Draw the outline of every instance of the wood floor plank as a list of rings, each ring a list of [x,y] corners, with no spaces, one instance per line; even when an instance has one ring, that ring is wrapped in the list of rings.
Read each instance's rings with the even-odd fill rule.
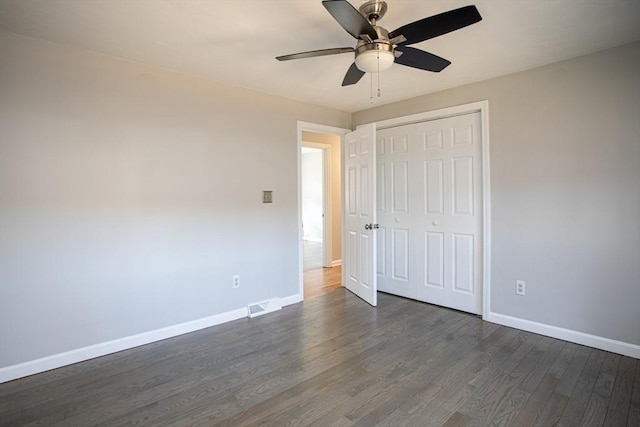
[[[636,365],[634,378],[633,385],[633,390],[630,399],[629,410],[628,414],[627,427],[636,427],[640,425],[640,361],[636,360]]]
[[[521,385],[522,390],[529,393],[533,393],[538,387],[540,382],[547,374],[550,368],[555,362],[565,343],[557,340],[552,340],[549,346],[542,352],[535,352],[531,354],[531,357],[536,360],[534,366],[526,373]],[[557,385],[559,381],[555,381],[553,385]]]
[[[420,416],[424,413],[417,410],[421,405],[427,404],[432,401],[441,389],[441,387],[432,383],[428,383],[427,385],[408,398],[401,401],[396,401],[396,407],[379,422],[378,425],[387,425],[391,426],[404,425],[415,425],[413,419],[417,414]],[[313,427],[323,427],[323,424],[318,424]]]
[[[481,374],[486,373],[486,367],[496,361],[504,361],[526,341],[524,337],[529,335],[510,328],[500,327],[495,334],[480,343],[475,350],[480,353],[470,352],[473,360],[465,364],[464,368],[460,369],[445,383],[436,379],[436,382],[442,385],[441,389],[432,400],[425,402],[418,399],[409,400],[406,404],[409,415],[408,420],[412,421],[422,419],[428,425],[439,426],[446,422],[452,413],[459,411],[463,406],[476,392],[476,387],[467,384]],[[394,414],[390,419],[392,421],[402,414]],[[492,338],[494,344],[487,346],[487,342]]]
[[[591,354],[592,350],[590,347],[579,346],[570,363],[561,377],[555,392],[568,397],[570,397],[579,378]]]
[[[467,426],[470,420],[468,417],[458,412],[456,412],[441,426],[444,427],[463,427]]]
[[[529,414],[524,409],[532,394],[530,383],[538,384],[538,378],[541,372],[546,370],[549,366],[540,367],[538,359],[547,354],[552,354],[548,359],[553,360],[560,348],[557,341],[544,336],[529,353],[510,371],[493,383],[492,391],[486,394],[479,405],[472,404],[471,409],[465,407],[461,412],[471,417],[470,426],[480,426],[492,423],[499,425],[519,425],[516,420],[519,414]]]
[[[571,394],[568,402],[557,426],[576,426],[581,424],[585,412],[604,358],[607,352],[593,349],[590,354]]]
[[[234,363],[228,366],[218,366],[219,369],[214,370],[217,374],[229,371],[234,371],[239,374],[239,377],[235,383],[243,382],[243,378],[260,375],[267,371],[262,367],[260,363],[256,365],[255,361],[259,362],[267,356],[267,361],[270,354],[276,355],[281,354],[286,354],[287,347],[278,347],[266,353],[262,352],[249,351],[247,355],[242,355],[241,359],[239,363]],[[189,386],[198,390],[197,384],[203,383],[200,378],[202,374],[193,377],[196,383]],[[295,340],[291,340],[291,336],[287,334],[282,335],[287,336],[293,345],[290,347],[293,349],[300,349],[299,343]],[[204,384],[216,378],[211,373],[206,373]],[[154,395],[148,398],[149,401],[162,400],[163,395]],[[318,349],[322,350],[322,347],[312,347],[306,351],[314,351]],[[344,342],[352,341],[353,337],[345,337]],[[171,391],[169,398],[177,395],[175,392]],[[332,346],[330,344],[326,351],[331,351]],[[100,419],[109,414],[100,414]],[[245,345],[242,347],[252,347],[252,345]],[[246,374],[242,374],[247,368],[248,370]],[[143,395],[138,395],[137,398],[140,399]],[[263,349],[260,343],[258,348]],[[212,391],[206,387],[205,390]],[[325,337],[325,334],[318,335]]]
[[[477,426],[477,427],[489,425],[504,426],[506,427],[516,425],[514,421],[530,396],[530,394],[520,389],[516,389],[512,392],[504,396],[491,412],[484,412],[482,408],[468,424],[469,427]]]
[[[420,393],[422,403],[429,400],[425,397],[439,388],[432,382],[446,371],[448,366],[454,363],[457,355],[466,353],[460,346],[459,340],[473,345],[474,341],[470,339],[465,339],[469,332],[462,329],[457,336],[454,330],[452,337],[446,333],[446,338],[439,350],[434,347],[421,353],[421,358],[429,360],[429,364],[421,363],[413,370],[408,372],[401,378],[405,380],[404,385],[405,394],[399,399],[395,399],[388,395],[383,396],[383,404],[368,405],[376,407],[362,418],[356,413],[351,413],[347,418],[359,421],[355,425],[368,425],[377,424],[383,421],[387,422],[386,418],[396,410],[398,400],[404,401]],[[359,409],[360,413],[368,411],[366,405]],[[428,384],[428,393],[423,384]]]
[[[558,423],[566,405],[569,399],[569,397],[553,392],[538,415],[535,423],[535,427],[543,427],[556,426]]]
[[[384,425],[394,426],[555,425],[640,425],[640,363],[633,359],[482,321],[478,317],[382,293],[378,295],[379,307],[373,308],[342,288],[258,318],[239,320],[0,385],[0,426],[151,426],[202,425],[249,426],[260,425],[323,426]]]
[[[491,388],[493,383],[499,380],[504,376],[509,374],[531,351],[542,338],[540,335],[524,332],[516,335],[517,341],[513,341],[508,349],[513,349],[503,354],[503,358],[493,358],[489,364],[485,366],[482,372],[468,382],[471,386],[482,388],[480,387]]]
[[[406,317],[420,316],[420,313],[410,313],[404,312],[372,329],[370,334],[366,334],[358,338],[353,338],[342,346],[336,351],[331,347],[323,348],[323,352],[316,354],[310,354],[308,350],[299,356],[304,358],[307,364],[300,364],[300,358],[284,358],[273,362],[269,369],[258,376],[254,374],[250,375],[233,388],[217,395],[212,398],[220,397],[223,401],[213,410],[209,410],[205,416],[209,418],[220,418],[224,419],[234,414],[245,413],[248,407],[258,405],[270,396],[285,392],[297,384],[305,382],[325,372],[333,372],[337,364],[356,355],[362,354],[370,351],[375,354],[377,350],[385,347],[390,339],[405,332],[407,328]],[[161,401],[162,411],[151,414],[151,419],[168,417],[166,412],[172,410],[176,404],[180,404],[180,410],[185,413],[192,413],[200,411],[200,405],[197,398],[189,398],[187,404],[178,403],[185,400],[182,396],[172,395]],[[365,303],[359,300],[358,310],[365,310],[361,313],[366,316],[372,313],[372,309]],[[352,329],[350,333],[359,334],[358,329]],[[314,383],[306,383],[308,387]],[[238,396],[233,398],[227,396]]]
[[[384,421],[390,425],[396,425],[406,422],[415,425],[441,425],[447,421],[449,417],[461,407],[473,388],[467,385],[468,381],[480,373],[490,360],[502,360],[501,354],[509,355],[522,343],[518,331],[500,326],[494,333],[480,342],[473,350],[468,352],[466,356],[433,380],[434,384],[441,385],[433,399],[423,399],[419,394],[407,400]],[[450,370],[456,371],[452,375]],[[490,341],[494,345],[488,345]]]
[[[513,423],[515,425],[526,425],[531,426],[535,424],[540,413],[540,409],[545,407],[546,402],[548,401],[559,381],[559,379],[550,375],[545,375],[539,383],[537,387],[529,397],[526,403],[519,412]],[[522,389],[526,391],[523,383]]]
[[[433,345],[427,346],[425,341],[405,338],[411,336],[409,327],[403,334],[394,336],[390,335],[385,336],[389,341],[374,351],[375,359],[367,356],[354,355],[358,360],[350,363],[354,366],[364,369],[360,373],[358,379],[353,379],[347,382],[347,388],[343,389],[341,385],[345,383],[342,378],[333,386],[331,390],[347,394],[352,398],[344,400],[354,403],[353,396],[369,388],[377,390],[373,392],[374,397],[378,389],[385,387],[390,387],[389,382],[397,381],[399,375],[409,375],[414,369],[402,368],[421,354],[429,358],[429,352],[436,352],[439,346],[433,335],[434,340],[426,340]],[[277,400],[270,399],[261,403],[258,407],[259,415],[267,421],[276,424],[284,421],[280,420],[286,416],[290,408],[290,401],[279,396]],[[296,407],[297,412],[310,411],[322,416],[322,409],[326,410],[327,408],[318,409],[311,403],[303,407]],[[236,425],[240,418],[249,422],[255,421],[247,418],[247,412],[226,420],[224,424],[229,425]],[[458,319],[453,323],[449,318],[447,329],[442,329],[443,332],[453,330],[461,325],[463,319]],[[396,340],[401,340],[405,350],[402,357],[398,357]],[[305,414],[305,419],[311,422],[315,419],[313,415]],[[429,316],[434,323],[439,322],[442,317]],[[372,364],[380,360],[386,361],[383,365]],[[411,325],[413,321],[408,321],[405,325]],[[419,323],[413,327],[419,327],[423,324]],[[386,355],[391,355],[393,359],[388,359]],[[416,320],[423,319],[420,315]],[[445,313],[440,311],[439,316]]]
[[[637,361],[630,358],[621,358],[619,368],[615,379],[615,383],[607,409],[607,413],[603,425],[609,427],[624,426],[627,422],[633,387],[634,376],[636,368]]]
[[[205,366],[211,366],[238,356],[238,344],[250,340],[255,341],[253,334],[261,329],[247,328],[246,331],[251,333],[242,333],[221,327],[222,333],[215,339],[210,339],[206,331],[202,332],[200,342],[196,345],[184,339],[187,335],[164,341],[164,346],[170,349],[176,347],[181,350],[160,352],[155,351],[158,343],[151,344],[145,358],[136,352],[121,352],[130,354],[129,363],[114,364],[102,364],[102,369],[96,370],[98,378],[90,371],[86,371],[81,375],[75,374],[61,384],[58,380],[45,385],[54,386],[58,393],[39,395],[39,387],[26,389],[19,392],[14,401],[29,406],[30,412],[36,416],[38,409],[46,411],[59,407],[58,402],[65,406],[73,405],[73,399],[95,400],[105,404],[111,400],[127,396],[127,388],[130,394],[136,394],[150,386],[154,381],[160,386],[162,380],[169,375],[178,375],[183,378],[195,366],[199,366],[198,358],[206,359]],[[99,359],[120,359],[121,353]],[[216,358],[211,358],[211,348],[216,348]],[[186,363],[185,372],[181,371],[183,359]],[[273,345],[268,341],[264,340],[260,345]],[[13,410],[22,410],[19,404],[14,406]],[[237,324],[242,324],[247,319],[240,319]],[[94,364],[94,360],[85,363]],[[122,389],[123,383],[128,385]],[[33,403],[38,398],[38,404]],[[45,378],[50,373],[45,373]],[[57,412],[62,412],[63,407]],[[266,324],[262,318],[262,324]],[[130,378],[134,382],[128,382]]]
[[[459,411],[473,419],[475,423],[481,425],[484,421],[492,419],[498,415],[499,407],[502,403],[507,402],[511,408],[524,403],[529,393],[518,391],[517,386],[521,383],[529,368],[535,367],[535,360],[532,355],[532,351],[536,348],[540,349],[545,348],[552,343],[540,336],[532,334],[507,360],[504,364],[498,367],[493,367],[491,376],[482,382],[477,381],[480,376],[470,382],[475,388],[473,394]]]
[[[585,426],[600,426],[603,424],[607,411],[608,404],[612,393],[618,367],[620,362],[621,356],[611,353],[607,353],[601,367],[601,369],[596,381],[584,415],[581,422]]]
[[[564,342],[561,352],[554,362],[549,368],[547,374],[560,379],[564,374],[571,364],[575,354],[580,346],[572,343]]]
[[[217,357],[211,358],[208,352],[202,353],[196,352],[197,356],[186,360],[186,371],[181,371],[182,363],[181,358],[169,362],[172,376],[180,376],[182,382],[187,384],[201,381],[203,375],[198,370],[220,367],[221,362],[235,361],[244,356],[243,361],[253,362],[255,358],[254,353],[258,352],[261,356],[263,351],[274,346],[279,352],[287,349],[278,346],[278,341],[268,340],[265,336],[264,340],[252,340],[253,345],[235,346],[235,352],[223,346],[217,350]],[[122,388],[123,381],[116,381],[114,387],[95,387],[102,392],[95,395],[83,393],[77,393],[78,389],[74,395],[76,399],[86,399],[99,400],[101,405],[107,405],[112,402],[134,395],[139,399],[147,392],[153,392],[153,388],[140,389],[139,382],[144,381],[146,377],[151,377],[162,369],[169,372],[159,361],[152,360],[152,369],[147,369],[141,380],[133,383],[126,388]],[[237,370],[239,366],[235,364],[225,370],[221,369],[214,370],[214,374],[207,373],[205,377],[208,381],[214,381],[217,376],[226,374],[228,370]],[[270,326],[278,326],[265,317],[256,319],[255,325],[260,325],[265,329]],[[66,409],[57,405],[48,400],[45,405],[39,405],[45,408],[58,408],[57,414],[62,412]],[[103,378],[113,383],[113,375]],[[76,406],[76,412],[82,413],[82,406]],[[159,396],[154,394],[149,401],[157,400]],[[187,375],[194,367],[198,369],[193,374]],[[73,404],[73,399],[59,397]],[[109,414],[101,414],[97,419],[102,419]],[[67,411],[67,417],[73,416],[72,411]],[[33,407],[31,411],[37,414],[37,407]],[[123,409],[115,407],[116,412]],[[200,357],[205,357],[204,361],[200,361]],[[281,334],[282,339],[288,334]],[[114,389],[119,383],[120,387]],[[297,348],[296,344],[291,348]],[[124,372],[129,376],[130,372]]]
[[[284,357],[277,361],[265,361],[264,367],[258,371],[251,371],[242,374],[242,378],[230,388],[219,392],[211,396],[207,396],[206,384],[196,387],[189,391],[189,396],[196,392],[195,397],[187,399],[192,402],[181,407],[184,412],[198,412],[201,405],[199,393],[214,401],[218,398],[223,398],[213,415],[223,417],[227,414],[240,412],[279,391],[288,389],[291,385],[328,370],[353,353],[347,348],[340,352],[335,352],[332,345],[326,346],[320,344],[317,348],[322,351],[308,353],[303,356],[299,355],[291,359]],[[165,408],[164,412],[170,411],[179,402],[185,398],[177,394],[170,394],[159,401],[161,408]],[[163,417],[164,413],[156,411],[151,417]],[[301,356],[307,362],[305,366],[298,365]],[[225,395],[236,396],[232,399],[224,399]]]

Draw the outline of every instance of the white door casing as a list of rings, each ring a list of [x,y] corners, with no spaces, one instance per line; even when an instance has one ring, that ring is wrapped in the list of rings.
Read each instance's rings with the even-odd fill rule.
[[[377,210],[380,227],[378,236],[377,269],[380,290],[477,314],[482,313],[482,247],[483,212],[482,199],[482,158],[480,112],[378,130],[377,139]]]
[[[355,131],[345,135],[342,147],[343,151],[343,192],[344,198],[343,205],[344,209],[343,222],[343,283],[346,288],[373,306],[377,305],[376,251],[376,230],[370,227],[376,223],[376,148],[375,144],[376,134],[375,124],[369,124],[360,127]]]

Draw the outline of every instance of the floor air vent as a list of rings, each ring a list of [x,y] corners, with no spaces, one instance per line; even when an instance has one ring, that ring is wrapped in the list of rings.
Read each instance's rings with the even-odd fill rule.
[[[278,297],[265,301],[248,305],[248,316],[251,318],[255,317],[275,311],[282,309],[282,305]]]

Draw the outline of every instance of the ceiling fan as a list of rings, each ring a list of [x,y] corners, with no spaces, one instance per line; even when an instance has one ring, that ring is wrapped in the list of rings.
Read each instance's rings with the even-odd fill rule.
[[[275,57],[280,61],[346,53],[355,53],[355,60],[345,75],[342,86],[352,85],[358,82],[366,72],[379,72],[390,68],[394,62],[406,66],[438,73],[452,63],[438,56],[409,46],[462,28],[483,20],[476,7],[472,5],[452,10],[413,22],[390,32],[377,24],[387,11],[387,3],[381,0],[369,0],[356,9],[346,0],[323,0],[322,4],[337,22],[350,34],[358,40],[355,48],[346,47],[316,50]]]

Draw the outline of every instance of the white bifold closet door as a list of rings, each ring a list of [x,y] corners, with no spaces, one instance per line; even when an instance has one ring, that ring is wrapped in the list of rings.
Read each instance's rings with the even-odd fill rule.
[[[377,231],[377,282],[378,290],[477,314],[482,312],[482,170],[480,112],[453,117],[377,130],[377,219],[380,227]]]

